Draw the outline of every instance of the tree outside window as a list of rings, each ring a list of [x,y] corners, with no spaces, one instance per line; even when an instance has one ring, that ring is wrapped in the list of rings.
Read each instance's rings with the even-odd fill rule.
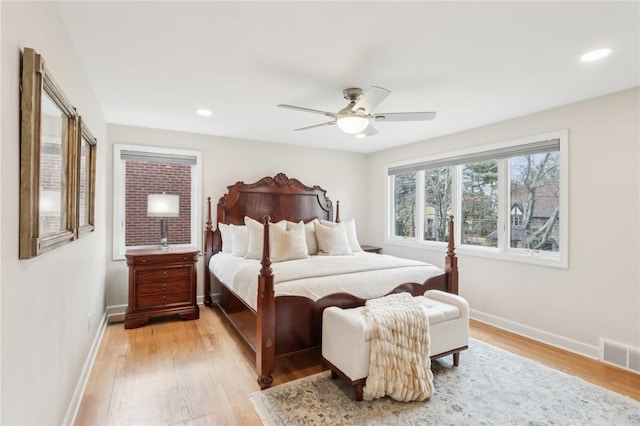
[[[535,250],[558,251],[559,232],[560,194],[559,152],[555,151],[519,157],[510,158],[511,192],[511,204],[516,204],[522,212],[522,216],[518,224],[514,220],[510,229],[511,247]]]
[[[448,218],[452,213],[452,171],[450,167],[444,167],[442,168],[429,169],[424,171],[425,179],[425,199],[424,216],[425,220],[424,227],[424,239],[432,241],[448,241]]]
[[[498,165],[496,160],[467,164],[463,166],[462,218],[462,243],[471,245],[497,247],[497,239],[488,238],[491,232],[497,229],[498,213],[498,194],[497,190],[498,180]]]
[[[415,237],[415,217],[416,195],[416,172],[411,172],[395,175],[394,178],[394,213],[395,235],[403,237]]]

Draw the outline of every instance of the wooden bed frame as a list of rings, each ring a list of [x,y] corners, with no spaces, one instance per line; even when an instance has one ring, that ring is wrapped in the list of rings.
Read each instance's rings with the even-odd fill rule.
[[[248,216],[265,224],[262,266],[257,278],[258,282],[257,311],[251,309],[209,271],[208,266],[211,256],[223,249],[219,227],[212,228],[211,197],[208,198],[205,243],[204,273],[205,281],[205,304],[210,307],[213,303],[211,293],[212,280],[221,288],[219,306],[232,325],[256,353],[257,380],[262,390],[272,384],[276,356],[307,350],[321,346],[322,311],[329,306],[347,308],[365,305],[365,300],[345,293],[328,295],[315,302],[304,297],[292,296],[274,297],[273,276],[269,251],[269,221],[276,222],[282,220],[307,222],[314,219],[333,220],[333,204],[326,196],[326,191],[318,186],[308,187],[296,179],[290,179],[282,172],[273,177],[266,177],[253,184],[238,182],[228,187],[228,193],[220,198],[217,205],[217,223],[244,225],[244,217]],[[423,283],[406,283],[398,286],[390,293],[407,292],[419,296],[429,289],[437,289],[458,294],[458,270],[453,241],[453,216],[449,228],[449,240],[444,273],[430,278]],[[339,201],[336,210],[336,221],[339,222]]]

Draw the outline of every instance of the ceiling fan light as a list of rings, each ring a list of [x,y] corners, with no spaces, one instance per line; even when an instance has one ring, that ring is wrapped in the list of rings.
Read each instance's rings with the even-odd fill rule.
[[[600,59],[602,59],[610,55],[613,51],[613,49],[609,48],[601,48],[603,49],[599,49],[588,52],[582,55],[580,59],[584,62],[591,62],[596,61]]]
[[[369,124],[369,119],[367,116],[357,115],[344,115],[337,118],[337,126],[344,132],[350,134],[356,134],[360,133],[366,129]]]

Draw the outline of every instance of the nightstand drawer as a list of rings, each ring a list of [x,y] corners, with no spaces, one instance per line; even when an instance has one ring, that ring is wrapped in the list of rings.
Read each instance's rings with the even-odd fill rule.
[[[175,253],[168,252],[161,255],[163,256],[151,255],[143,255],[132,259],[131,265],[140,266],[160,264],[175,263],[192,263],[197,260],[198,252],[193,254],[183,253]]]
[[[141,283],[137,286],[137,294],[141,296],[153,294],[164,293],[170,293],[190,290],[190,281],[188,279],[180,281],[159,282]]]
[[[191,295],[190,291],[184,291],[182,292],[178,292],[162,294],[142,295],[138,296],[137,301],[137,308],[149,308],[162,307],[173,304],[182,304],[191,302]]]
[[[139,270],[136,275],[137,283],[138,285],[146,283],[153,283],[182,280],[189,280],[191,271],[191,264],[187,267],[183,267],[159,269]]]

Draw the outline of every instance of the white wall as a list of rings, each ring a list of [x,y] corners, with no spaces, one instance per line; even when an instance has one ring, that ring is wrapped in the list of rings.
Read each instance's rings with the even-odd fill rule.
[[[2,119],[0,152],[2,185],[0,191],[1,215],[1,330],[2,424],[62,424],[104,312],[106,224],[105,216],[106,124],[94,94],[56,8],[55,4],[47,2],[0,2],[2,42],[1,49],[2,93],[1,115]],[[30,46],[43,56],[49,69],[71,102],[75,105],[98,140],[96,191],[96,232],[63,247],[29,260],[18,260],[19,222],[20,97],[19,93],[21,49]]]
[[[640,348],[640,278],[638,263],[640,257],[639,242],[640,200],[638,191],[640,130],[639,88],[632,89],[570,105],[459,133],[371,154],[369,164],[370,211],[383,212],[386,207],[383,188],[385,183],[384,164],[562,129],[569,129],[569,269],[559,269],[460,255],[460,294],[467,298],[476,318],[585,354],[596,357],[600,337]],[[386,245],[385,252],[430,261],[442,266],[443,254],[422,250]],[[384,219],[382,213],[371,216],[369,231],[374,244],[383,245]]]
[[[333,202],[340,201],[341,219],[355,217],[358,225],[359,238],[363,243],[368,241],[367,231],[369,222],[367,184],[367,157],[363,154],[309,148],[264,142],[118,125],[110,124],[108,128],[109,157],[108,205],[112,205],[113,182],[112,173],[113,143],[145,145],[197,150],[203,153],[203,227],[204,232],[206,198],[210,196],[213,203],[212,212],[215,217],[215,204],[227,190],[227,186],[239,181],[252,183],[266,176],[273,176],[281,171],[291,178],[295,178],[308,186],[319,185],[327,191],[327,195]],[[112,242],[109,241],[107,276],[107,305],[113,307],[112,312],[120,312],[127,301],[127,270],[125,261],[112,261]],[[203,263],[201,258],[198,267],[198,295],[203,296]],[[111,219],[113,215],[112,209],[108,209],[107,214],[109,218],[108,233],[112,230]]]

